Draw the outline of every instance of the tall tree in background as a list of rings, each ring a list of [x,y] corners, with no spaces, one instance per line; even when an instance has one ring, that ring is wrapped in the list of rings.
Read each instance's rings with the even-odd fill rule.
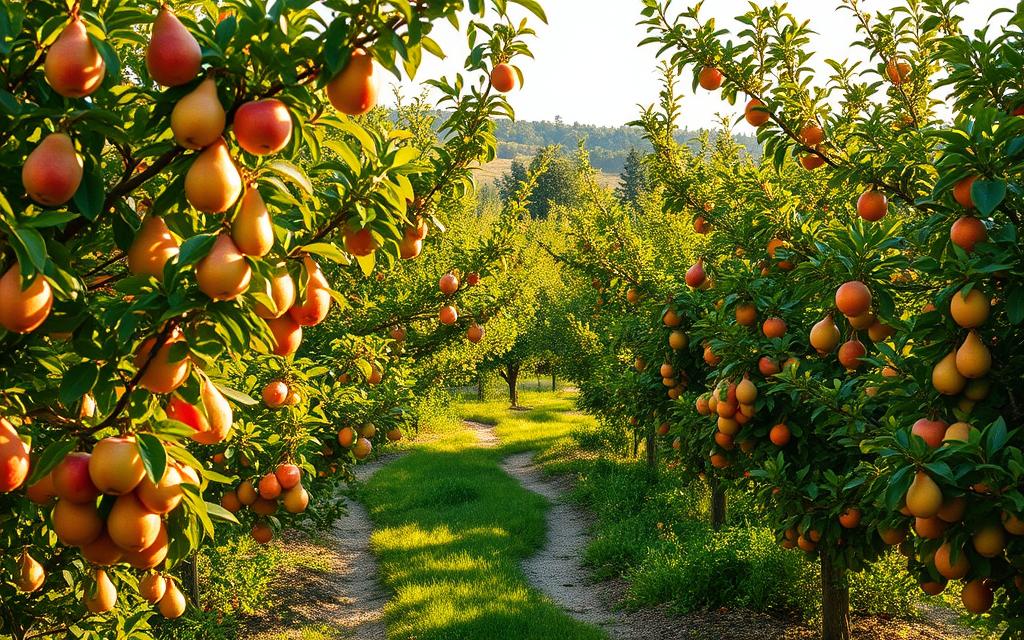
[[[643,154],[633,146],[627,155],[622,173],[620,177],[620,182],[615,191],[621,204],[630,204],[635,207],[640,208],[639,196],[650,189],[650,182],[643,164]]]

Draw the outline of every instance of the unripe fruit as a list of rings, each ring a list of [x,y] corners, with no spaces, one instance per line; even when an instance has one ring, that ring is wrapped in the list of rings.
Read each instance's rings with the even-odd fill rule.
[[[982,377],[988,373],[991,368],[992,361],[990,352],[980,340],[975,330],[971,330],[963,344],[957,351],[956,358],[956,367],[960,374],[966,378],[972,379]]]
[[[490,75],[490,81],[493,88],[500,93],[507,93],[511,91],[516,87],[517,79],[517,75],[514,68],[510,65],[506,63],[500,63],[494,67]]]
[[[76,150],[70,137],[63,133],[51,133],[29,154],[22,169],[22,183],[26,192],[34,201],[45,206],[59,206],[69,201],[78,189],[83,176],[83,160]]]
[[[941,490],[931,477],[922,471],[918,471],[906,494],[906,505],[910,514],[918,518],[933,518],[938,512],[943,502]]]
[[[20,271],[20,264],[16,261],[0,279],[0,324],[10,332],[23,334],[36,330],[48,317],[53,305],[53,294],[49,282],[39,273],[31,284],[23,290],[24,281]]]
[[[972,288],[965,297],[960,290],[953,295],[950,304],[950,313],[954,321],[961,327],[970,329],[981,326],[988,318],[991,307],[989,298],[976,288]]]
[[[179,245],[162,218],[153,214],[146,216],[127,253],[128,270],[134,275],[149,275],[162,282],[166,263],[179,254]]]
[[[104,60],[89,38],[84,22],[76,15],[47,51],[44,66],[45,78],[55,92],[65,97],[80,98],[90,95],[102,84],[106,69]]]
[[[378,84],[372,55],[363,49],[359,48],[354,50],[344,68],[326,85],[326,91],[329,101],[339,111],[352,116],[367,114],[377,103]]]
[[[768,122],[770,115],[762,101],[758,99],[752,99],[745,105],[744,116],[747,122],[752,126],[756,128],[761,126]]]
[[[218,97],[216,82],[211,78],[206,78],[191,92],[179,100],[172,111],[171,118],[171,128],[178,145],[188,149],[197,150],[205,148],[220,140],[226,124],[226,114]]]
[[[187,605],[185,597],[175,582],[171,579],[167,577],[165,592],[158,605],[158,609],[163,617],[170,619],[175,619],[183,615]]]
[[[141,551],[153,545],[157,540],[162,524],[160,516],[146,509],[134,494],[121,495],[115,502],[107,519],[107,531],[109,536],[118,546],[127,551]]]
[[[86,587],[85,599],[84,601],[87,608],[91,613],[98,614],[109,612],[115,607],[117,599],[117,592],[113,583],[107,575],[104,569],[96,569],[93,575],[93,585]]]
[[[167,588],[167,584],[165,578],[161,575],[157,573],[147,573],[139,582],[139,595],[145,600],[151,604],[155,604],[161,600],[166,592]]]
[[[861,315],[870,310],[872,299],[871,293],[863,283],[859,281],[849,281],[840,286],[836,292],[835,299],[835,303],[840,312],[849,317],[856,317]]]
[[[233,120],[233,128],[240,147],[251,153],[257,155],[265,155],[278,152],[289,143],[292,133],[292,120],[287,106],[279,100],[272,98],[245,103],[239,107]]]
[[[159,84],[165,86],[177,86],[189,83],[198,75],[202,60],[202,51],[198,41],[165,4],[160,10],[154,22],[145,60],[150,77]]]
[[[90,477],[95,485],[102,493],[120,496],[132,492],[140,483],[145,476],[145,468],[137,447],[135,436],[109,437],[97,443],[94,448],[88,464]]]
[[[67,546],[81,546],[86,545],[96,540],[102,532],[104,524],[99,514],[95,503],[87,503],[79,504],[64,500],[58,500],[52,512],[51,517],[53,528],[61,542]]]
[[[840,333],[838,328],[833,320],[831,315],[828,315],[813,326],[810,335],[810,345],[815,348],[818,353],[822,355],[829,353],[834,350],[839,343],[840,339]]]
[[[888,200],[885,194],[872,188],[862,193],[857,202],[857,211],[859,216],[868,221],[878,221],[885,217],[888,211]]]

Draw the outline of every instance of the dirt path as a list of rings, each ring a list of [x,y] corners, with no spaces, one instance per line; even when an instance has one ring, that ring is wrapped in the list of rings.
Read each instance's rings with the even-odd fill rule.
[[[346,501],[347,512],[321,540],[289,540],[285,551],[294,557],[307,559],[308,563],[299,563],[277,582],[282,586],[275,595],[281,600],[281,606],[276,608],[274,619],[260,619],[249,625],[250,633],[243,636],[252,640],[298,640],[309,637],[310,632],[323,634],[323,637],[350,640],[385,640],[383,608],[390,597],[378,581],[378,564],[369,547],[372,526],[366,510],[358,501],[351,499]],[[357,466],[354,473],[362,483],[397,456],[385,456],[369,464]]]

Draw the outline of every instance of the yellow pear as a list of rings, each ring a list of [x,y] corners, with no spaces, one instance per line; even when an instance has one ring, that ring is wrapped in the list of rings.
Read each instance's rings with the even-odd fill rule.
[[[943,442],[947,443],[956,441],[967,442],[969,439],[970,434],[974,429],[969,423],[963,422],[956,422],[948,426],[943,437]]]
[[[105,62],[88,36],[85,24],[79,17],[75,16],[47,52],[44,64],[44,73],[47,81],[56,92],[65,97],[80,98],[90,95],[102,84],[105,74]]]
[[[972,542],[975,549],[979,554],[987,558],[994,558],[1000,556],[1005,548],[1006,544],[1005,530],[1000,524],[993,524],[977,531],[972,537]]]
[[[829,353],[835,349],[840,340],[840,334],[839,330],[830,314],[814,325],[810,333],[810,344],[822,355]]]
[[[954,321],[961,327],[970,329],[978,327],[985,323],[989,315],[991,306],[989,298],[976,288],[972,288],[965,298],[960,291],[954,294],[950,304],[950,313]]]
[[[161,217],[149,214],[143,222],[132,243],[127,253],[127,258],[129,271],[135,275],[150,275],[162,282],[165,263],[179,254],[179,245]]]
[[[233,424],[233,412],[229,403],[220,391],[204,374],[201,385],[201,399],[203,407],[209,426],[209,430],[197,432],[190,437],[198,443],[211,445],[223,442],[227,437]]]
[[[935,389],[944,395],[955,395],[963,391],[967,383],[966,378],[958,371],[957,364],[957,356],[956,351],[952,351],[935,365],[932,372],[932,382]]]
[[[45,579],[45,572],[42,565],[31,556],[26,549],[22,553],[20,561],[19,572],[17,579],[15,581],[17,587],[21,592],[30,593],[39,589],[42,585]]]
[[[990,352],[977,335],[976,331],[971,330],[956,354],[956,368],[963,377],[972,379],[979,378],[987,374],[991,368],[992,361]]]
[[[256,314],[262,318],[269,319],[278,318],[285,314],[295,303],[297,294],[295,283],[284,266],[280,266],[272,277],[268,279],[269,295],[275,305],[276,309],[272,310],[262,303],[257,303],[255,310]]]
[[[15,262],[0,279],[0,324],[9,331],[16,333],[28,333],[39,327],[48,317],[52,308],[53,298],[52,288],[42,275],[38,274],[32,284],[26,288],[19,263]]]
[[[232,238],[236,245],[243,254],[255,257],[261,257],[265,255],[272,249],[274,242],[274,233],[272,219],[258,190],[253,185],[249,185],[246,189],[242,198],[240,209],[232,225]]]
[[[184,595],[175,582],[171,579],[167,577],[165,593],[158,603],[158,609],[165,618],[171,619],[175,619],[181,616],[184,612],[186,608],[186,600]]]
[[[116,588],[103,569],[96,569],[94,573],[94,584],[90,592],[90,586],[86,586],[85,602],[87,609],[91,612],[96,614],[109,612],[114,608],[117,598],[117,593]]]
[[[920,518],[931,518],[936,516],[943,504],[943,498],[940,488],[924,471],[918,471],[906,494],[906,506],[911,515]]]
[[[22,169],[22,182],[26,192],[34,201],[46,206],[58,206],[67,202],[73,197],[81,182],[83,175],[83,158],[78,154],[70,137],[63,133],[51,133],[29,154]]]
[[[251,277],[251,268],[243,255],[227,233],[222,232],[217,238],[208,254],[196,264],[196,278],[200,289],[214,300],[232,300],[244,292],[248,287]]]
[[[753,404],[758,395],[757,387],[746,375],[741,382],[737,386],[735,392],[736,398],[741,404],[748,405]]]
[[[190,93],[180,99],[173,109],[171,116],[171,127],[175,140],[180,146],[190,149],[202,149],[214,143],[223,133],[226,122],[226,114],[218,97],[216,83],[212,78],[206,78]]]
[[[228,210],[238,199],[242,190],[242,179],[223,138],[218,138],[215,142],[200,152],[187,172],[184,185],[186,197],[190,204],[200,211],[211,213],[220,213]]]

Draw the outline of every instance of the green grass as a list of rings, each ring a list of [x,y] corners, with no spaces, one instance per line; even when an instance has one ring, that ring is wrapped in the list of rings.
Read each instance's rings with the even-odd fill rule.
[[[525,394],[521,401],[537,408],[530,412],[509,412],[505,401],[465,404],[458,407],[467,419],[496,424],[503,446],[491,450],[478,448],[473,434],[435,416],[433,431],[445,434],[442,438],[428,439],[376,473],[360,493],[374,523],[371,545],[379,561],[382,581],[396,593],[385,609],[389,637],[425,640],[454,640],[463,638],[582,640],[607,638],[603,631],[576,621],[528,585],[518,563],[544,543],[546,500],[524,489],[500,469],[500,461],[511,452],[533,449],[564,437],[578,426],[576,418],[562,413],[571,406],[571,397],[548,394]]]

